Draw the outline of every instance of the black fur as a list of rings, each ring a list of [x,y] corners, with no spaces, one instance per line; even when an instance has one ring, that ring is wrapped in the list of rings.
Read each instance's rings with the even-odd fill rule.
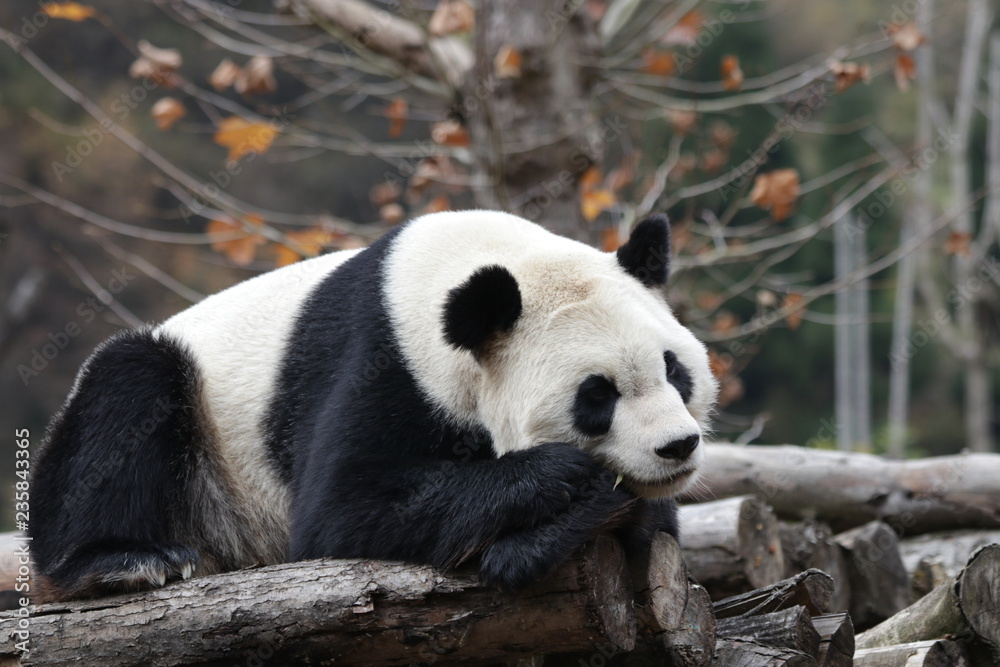
[[[634,228],[627,243],[620,247],[616,253],[619,264],[631,275],[648,287],[666,285],[669,275],[670,239],[669,221],[665,215],[659,214],[645,219]]]
[[[676,388],[685,404],[689,403],[693,390],[693,382],[690,373],[686,367],[679,361],[674,353],[670,351],[665,351],[664,356],[668,381]]]
[[[514,587],[547,570],[633,500],[629,494],[613,488],[613,480],[588,454],[571,445],[552,443],[496,458],[487,432],[457,428],[442,420],[420,391],[402,358],[384,306],[382,264],[395,236],[391,233],[329,275],[311,296],[295,328],[268,424],[272,450],[284,470],[291,468],[294,493],[290,558],[296,560],[324,556],[399,559],[450,567],[484,552],[483,575],[497,584]],[[453,315],[485,313],[499,331],[510,327],[520,310],[520,297],[512,299],[513,276],[497,267],[480,271],[452,296],[449,308]],[[500,296],[506,308],[480,310],[457,295]],[[528,554],[503,548],[515,536],[538,536],[538,546]],[[478,335],[457,337],[474,345]],[[374,364],[378,374],[366,373]]]
[[[613,421],[616,403],[620,395],[613,383],[605,377],[598,375],[591,375],[580,384],[574,401],[573,412],[574,424],[581,433],[593,437],[603,435],[609,432]]]
[[[46,444],[35,461],[32,483],[32,518],[29,528],[36,573],[47,580],[44,585],[78,598],[102,593],[103,587],[93,577],[127,573],[142,565],[162,569],[171,578],[179,577],[182,563],[198,561],[193,550],[176,542],[176,526],[183,525],[187,514],[185,488],[199,438],[197,414],[191,398],[197,395],[197,378],[191,357],[177,344],[163,337],[157,339],[146,328],[117,335],[96,352],[79,378],[76,392],[50,427]]]
[[[499,333],[510,332],[521,313],[522,305],[520,292],[516,279],[506,268],[494,265],[480,268],[463,284],[451,290],[448,295],[443,320],[445,339],[453,346],[479,354],[485,345]]]

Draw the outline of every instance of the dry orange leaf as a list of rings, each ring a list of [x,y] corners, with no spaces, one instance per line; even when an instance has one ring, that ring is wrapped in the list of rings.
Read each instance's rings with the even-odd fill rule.
[[[904,51],[912,51],[927,41],[927,37],[920,30],[913,21],[900,24],[891,24],[886,30],[886,34],[890,35],[893,45],[898,49]]]
[[[62,19],[80,22],[95,15],[96,10],[92,7],[74,2],[67,2],[65,3],[45,3],[40,6],[43,13],[53,18]]]
[[[909,82],[916,78],[916,68],[914,59],[908,53],[898,53],[895,60],[894,69],[894,75],[895,81],[899,90],[904,92],[909,89]]]
[[[734,143],[738,132],[730,125],[725,122],[720,120],[712,123],[709,129],[710,138],[715,146],[724,151],[728,151]]]
[[[433,124],[431,131],[431,136],[433,141],[438,144],[449,146],[470,146],[470,139],[466,128],[456,120],[450,119]]]
[[[242,72],[241,68],[231,60],[227,58],[222,61],[218,65],[208,78],[209,82],[216,91],[221,91],[233,85],[237,78]]]
[[[518,50],[509,45],[504,45],[499,50],[493,61],[495,75],[499,78],[519,78],[521,75],[522,57]]]
[[[583,173],[580,178],[580,189],[585,192],[596,189],[603,182],[603,175],[600,169],[596,166],[592,166]]]
[[[211,242],[212,249],[227,257],[235,264],[239,266],[248,266],[255,258],[256,247],[264,243],[265,239],[257,234],[247,233],[237,221],[212,219],[207,225],[206,232],[210,237],[223,237]],[[259,216],[247,216],[248,220],[253,227],[261,225]],[[246,233],[246,236],[237,238],[230,238],[241,232]]]
[[[696,298],[696,302],[698,307],[706,311],[713,311],[723,304],[723,297],[719,294],[708,292],[700,293]]]
[[[945,242],[944,249],[945,253],[964,256],[968,256],[972,253],[970,246],[972,238],[971,234],[967,232],[960,232],[952,231],[949,235],[949,239]]]
[[[686,14],[661,37],[660,42],[664,44],[675,44],[689,46],[695,45],[698,35],[701,30],[704,23],[704,18],[700,11],[694,10]]]
[[[259,154],[266,152],[279,132],[273,125],[251,122],[236,116],[224,118],[219,124],[219,128],[214,137],[214,141],[218,144],[229,149],[228,159],[234,161],[246,154],[251,152]]]
[[[738,56],[732,55],[728,55],[723,57],[721,65],[721,71],[723,86],[726,90],[732,91],[739,90],[742,86],[744,79],[744,75],[740,67]]]
[[[374,206],[381,207],[397,201],[401,193],[401,187],[399,183],[390,179],[382,183],[374,185],[370,190],[369,195],[370,200]]]
[[[642,71],[649,74],[659,76],[670,76],[674,74],[676,67],[676,62],[672,52],[664,51],[659,51],[648,47],[643,53],[643,66]]]
[[[773,171],[757,175],[750,196],[752,202],[759,207],[770,210],[773,218],[777,221],[785,220],[791,212],[799,192],[799,178],[796,169],[779,169]]]
[[[380,208],[379,215],[382,220],[388,224],[393,225],[399,224],[401,222],[405,219],[405,210],[401,205],[395,202],[391,202],[386,204]]]
[[[715,333],[722,334],[726,334],[738,328],[741,323],[739,318],[734,313],[727,311],[720,311],[716,316],[712,323],[711,328]]]
[[[727,164],[729,155],[724,151],[717,148],[713,148],[704,152],[701,157],[701,166],[702,170],[708,173],[713,173],[718,171]]]
[[[728,355],[724,357],[710,348],[709,355],[710,369],[717,380],[721,380],[728,375],[732,368],[733,364],[732,357]]]
[[[686,110],[668,109],[664,112],[666,117],[676,131],[681,134],[688,134],[697,126],[698,115],[695,111]]]
[[[435,197],[423,208],[422,213],[426,214],[440,212],[449,210],[451,207],[450,201],[446,195],[441,194]]]
[[[470,32],[474,26],[474,10],[470,4],[464,0],[441,0],[433,13],[428,25],[428,30],[431,35],[442,36],[462,32]]]
[[[259,55],[251,58],[245,67],[240,70],[233,83],[235,91],[242,95],[247,95],[267,93],[275,93],[277,86],[276,81],[273,75],[273,60],[269,56]]]
[[[180,101],[172,97],[164,97],[157,101],[153,106],[151,110],[151,114],[156,121],[158,128],[162,131],[169,130],[174,124],[178,120],[186,115],[186,108]]]
[[[407,100],[401,97],[396,97],[391,100],[386,110],[386,116],[390,119],[389,136],[392,138],[398,138],[404,131],[407,119],[408,105]]]
[[[141,56],[132,63],[129,69],[129,75],[133,78],[140,78],[151,77],[158,85],[173,86],[173,73],[182,65],[182,57],[179,50],[171,48],[165,49],[156,47],[145,40],[139,40],[138,47]]]
[[[872,75],[869,64],[861,64],[854,62],[845,62],[835,61],[830,64],[830,69],[835,78],[835,91],[839,93],[844,91],[856,83],[861,82],[868,84]]]
[[[601,212],[607,210],[616,204],[617,200],[616,196],[611,190],[602,188],[584,192],[581,197],[581,211],[584,218],[590,223],[599,216]]]
[[[296,262],[305,257],[315,257],[322,251],[323,247],[330,243],[332,239],[332,234],[321,227],[314,227],[296,232],[289,232],[285,233],[286,243],[280,244],[275,248],[277,266],[284,266]]]
[[[601,246],[604,252],[614,252],[619,248],[621,244],[617,228],[614,226],[609,226],[604,229],[601,234]]]
[[[802,302],[803,298],[801,294],[794,293],[790,293],[784,297],[783,307],[791,311],[784,317],[789,328],[794,331],[798,328],[802,320],[802,316],[799,309],[795,307]]]

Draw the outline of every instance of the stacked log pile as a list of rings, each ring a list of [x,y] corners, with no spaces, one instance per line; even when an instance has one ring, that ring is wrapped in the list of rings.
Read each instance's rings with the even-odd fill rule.
[[[483,587],[471,571],[443,573],[427,567],[375,561],[323,560],[264,567],[193,579],[147,593],[32,608],[25,639],[23,611],[0,612],[0,665],[102,664],[106,665],[337,664],[380,665],[430,664],[495,665],[672,665],[680,667],[846,666],[995,665],[1000,663],[1000,456],[950,457],[907,463],[797,448],[708,446],[708,469],[702,488],[715,500],[681,507],[682,545],[666,534],[658,534],[647,553],[626,555],[614,536],[603,535],[547,578],[516,594]],[[942,526],[945,509],[954,511],[959,532],[920,534]],[[828,465],[825,483],[818,471]]]

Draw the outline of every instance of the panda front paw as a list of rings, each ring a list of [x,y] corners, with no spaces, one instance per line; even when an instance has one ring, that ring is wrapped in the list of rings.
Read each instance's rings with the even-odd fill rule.
[[[588,453],[573,445],[556,442],[552,442],[505,455],[511,465],[512,481],[509,488],[513,495],[514,525],[529,526],[549,519],[568,510],[574,502],[593,493],[595,489],[606,486],[608,491],[612,490],[614,474],[610,483],[605,483],[610,472],[600,467]]]
[[[534,525],[510,531],[501,535],[483,551],[479,568],[479,576],[484,583],[511,590],[517,590],[549,573],[601,530],[616,527],[628,521],[637,503],[636,497],[621,488],[614,488],[616,474],[601,468],[589,477],[584,485],[577,487],[577,494],[557,513]]]

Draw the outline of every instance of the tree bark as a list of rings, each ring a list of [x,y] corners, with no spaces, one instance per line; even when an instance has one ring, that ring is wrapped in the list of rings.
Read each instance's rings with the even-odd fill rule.
[[[817,667],[817,662],[813,657],[792,649],[780,648],[765,645],[757,642],[732,639],[719,639],[716,644],[716,652],[712,662],[712,667]]]
[[[517,595],[482,587],[473,575],[444,575],[429,567],[376,561],[322,560],[286,564],[192,579],[144,594],[111,597],[92,601],[38,606],[28,620],[28,655],[17,647],[19,618],[15,612],[0,614],[0,659],[13,664],[78,665],[83,654],[90,665],[230,665],[255,659],[270,664],[294,664],[330,661],[346,664],[397,665],[421,662],[501,661],[551,652],[592,651],[605,646],[612,652],[634,648],[633,588],[619,543],[608,536],[589,546],[583,555],[565,564],[554,574]]]
[[[834,587],[828,608],[834,611],[843,611],[849,609],[850,597],[846,562],[842,550],[835,541],[832,531],[827,525],[813,521],[793,522],[779,522],[779,532],[786,563],[785,577],[791,577],[814,567],[832,577]]]
[[[772,512],[763,502],[752,496],[746,496],[730,499],[680,507],[679,520],[684,529],[682,550],[693,577],[708,590],[714,600],[775,583],[783,577],[785,567],[776,520]]]
[[[812,623],[808,611],[802,605],[783,610],[759,615],[735,617],[719,620],[717,626],[717,633],[720,638],[737,639],[745,639],[776,647],[793,649],[814,657],[818,655],[820,644],[820,635]]]
[[[947,636],[960,637],[971,637],[986,647],[993,655],[994,661],[1000,659],[1000,545],[991,545],[981,549],[971,557],[962,572],[915,603],[877,626],[857,636],[856,640],[858,648],[870,648],[942,638]]]
[[[850,588],[850,614],[855,627],[868,628],[903,609],[912,602],[909,578],[899,555],[897,536],[884,522],[874,521],[836,536],[836,541],[844,549]]]
[[[716,444],[706,446],[706,460],[698,488],[686,493],[683,499],[696,501],[700,497],[720,498],[757,494],[783,518],[817,518],[839,531],[855,527],[874,519],[884,520],[901,536],[954,528],[1000,528],[1000,454],[971,454],[902,461],[893,461],[869,454],[833,452],[792,446],[741,446]]]
[[[587,13],[585,3],[567,3],[560,0],[541,0],[526,3],[519,0],[497,0],[477,4],[475,29],[476,63],[459,112],[467,118],[476,162],[476,200],[481,207],[511,211],[542,224],[558,234],[588,242],[594,239],[581,215],[579,180],[588,167],[602,156],[609,128],[599,127],[590,109],[600,43],[596,26]],[[511,71],[503,71],[495,61],[502,50],[514,49],[521,63]],[[611,129],[611,141],[623,128]]]
[[[972,667],[965,648],[957,642],[946,640],[932,640],[929,641],[860,650],[855,652],[854,667]]]
[[[987,531],[969,530],[963,530],[928,534],[901,540],[899,545],[901,557],[904,565],[911,577],[911,584],[916,572],[935,573],[936,580],[923,592],[927,593],[945,580],[957,576],[964,568],[972,554],[982,547],[991,544],[1000,544],[1000,530]]]
[[[819,667],[852,667],[855,650],[855,640],[853,624],[847,611],[832,614],[813,616],[812,622],[820,637],[820,643],[817,659]]]
[[[835,584],[829,575],[818,570],[812,569],[800,573],[792,577],[763,588],[721,600],[712,605],[717,619],[725,619],[740,616],[748,616],[779,611],[802,605],[811,614],[818,615],[828,611]]]
[[[405,18],[376,7],[363,0],[296,0],[292,5],[321,23],[330,23],[343,33],[345,45],[356,50],[368,51],[388,58],[405,70],[458,87],[472,66],[472,54],[464,43],[453,37],[432,37],[420,26]]]

